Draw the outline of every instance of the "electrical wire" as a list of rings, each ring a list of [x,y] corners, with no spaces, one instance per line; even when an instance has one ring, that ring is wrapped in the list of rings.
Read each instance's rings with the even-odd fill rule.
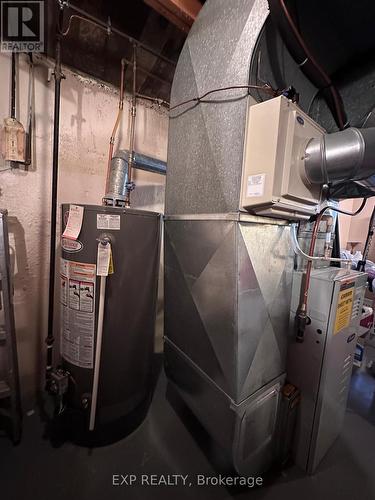
[[[111,34],[111,28],[109,23],[106,28],[98,23],[80,15],[78,15],[74,14],[70,16],[68,21],[68,25],[65,31],[60,31],[60,35],[64,37],[67,36],[71,28],[72,21],[75,19],[84,21],[106,32],[108,36]]]
[[[324,213],[325,211],[329,209],[335,211],[344,215],[353,216],[355,216],[359,214],[364,208],[367,202],[367,198],[363,198],[362,202],[359,208],[354,212],[349,212],[335,207],[329,206],[326,207],[322,209],[320,213]]]
[[[346,120],[342,102],[339,94],[331,79],[316,60],[309,50],[298,29],[284,1],[285,0],[279,0],[279,3],[284,13],[286,19],[295,37],[306,56],[305,60],[301,62],[300,67],[304,65],[308,62],[312,64],[325,83],[325,88],[329,89],[332,97],[338,123],[341,130],[348,126]]]
[[[208,103],[213,101],[205,101],[205,98],[214,93],[222,92],[231,90],[242,89],[250,90],[251,89],[256,89],[261,90],[275,97],[280,93],[268,85],[262,85],[264,86],[256,85],[234,85],[232,86],[224,87],[211,90],[202,95],[203,96],[193,98],[179,103],[171,107],[170,108],[170,112],[171,111],[187,104],[194,103],[197,105],[202,102]]]
[[[155,104],[159,106],[159,107],[163,105],[164,106],[169,107],[169,102],[166,101],[162,99],[153,97],[137,92],[136,95],[138,98],[153,102]]]

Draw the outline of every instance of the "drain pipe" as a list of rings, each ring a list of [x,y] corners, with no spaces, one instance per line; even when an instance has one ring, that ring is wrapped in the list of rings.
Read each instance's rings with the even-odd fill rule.
[[[53,359],[53,349],[54,337],[53,333],[54,311],[55,262],[56,248],[56,229],[57,207],[58,169],[59,141],[60,102],[61,85],[61,81],[64,77],[61,70],[61,29],[63,18],[63,13],[64,3],[59,3],[58,23],[57,28],[55,56],[54,78],[55,82],[54,92],[55,96],[54,109],[53,149],[52,176],[51,211],[50,221],[51,225],[50,244],[49,292],[48,311],[48,329],[45,341],[47,348],[46,370],[45,374],[46,382],[46,390],[50,389],[51,376]]]
[[[136,88],[137,66],[137,49],[136,45],[133,45],[133,82],[132,93],[131,116],[130,132],[129,145],[128,168],[128,181],[125,200],[125,206],[130,208],[130,195],[135,186],[132,180],[132,169],[134,161],[134,153],[135,133],[135,129],[137,98]]]

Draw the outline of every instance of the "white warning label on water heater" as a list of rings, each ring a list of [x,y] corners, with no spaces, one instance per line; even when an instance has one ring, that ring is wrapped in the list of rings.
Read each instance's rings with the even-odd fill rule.
[[[248,176],[247,185],[247,197],[260,197],[264,195],[264,190],[266,174],[258,174],[254,175]]]
[[[60,292],[61,306],[61,353],[64,359],[77,366],[85,368],[93,368],[94,354],[95,326],[95,296],[96,264],[75,262],[64,259],[61,259],[61,288]]]
[[[120,215],[106,214],[97,214],[97,229],[105,229],[116,230],[120,230],[120,223],[121,225],[120,219]]]

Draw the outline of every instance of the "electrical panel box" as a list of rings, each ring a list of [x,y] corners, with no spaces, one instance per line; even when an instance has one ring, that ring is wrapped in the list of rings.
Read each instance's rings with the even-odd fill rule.
[[[297,343],[293,336],[288,351],[287,380],[298,388],[301,392],[294,447],[294,458],[297,465],[312,474],[341,431],[346,409],[354,355],[368,274],[356,271],[330,267],[330,268],[312,270],[307,307],[307,313],[312,322],[306,326],[304,343]],[[303,272],[295,272],[293,279],[291,313],[292,325],[299,305]]]
[[[324,130],[318,125],[295,104],[282,96],[254,105],[249,106],[245,139],[240,209],[260,215],[296,220],[307,218],[316,213],[320,202],[320,186],[310,184],[304,173],[304,157],[306,145],[313,138],[317,138],[324,134]]]

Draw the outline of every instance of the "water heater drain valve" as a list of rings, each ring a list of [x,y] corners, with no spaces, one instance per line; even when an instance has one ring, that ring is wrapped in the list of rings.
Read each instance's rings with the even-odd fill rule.
[[[68,390],[69,383],[70,373],[62,368],[58,368],[53,370],[51,374],[50,387],[50,393],[59,396],[63,396]]]

